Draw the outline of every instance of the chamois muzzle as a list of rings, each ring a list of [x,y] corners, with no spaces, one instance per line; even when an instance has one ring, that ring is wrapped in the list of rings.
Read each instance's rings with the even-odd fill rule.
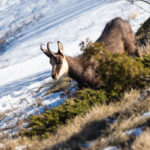
[[[56,75],[52,74],[52,78],[55,79],[57,79]]]

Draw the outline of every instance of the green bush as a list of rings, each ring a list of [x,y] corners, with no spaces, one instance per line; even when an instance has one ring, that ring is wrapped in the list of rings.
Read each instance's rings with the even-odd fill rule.
[[[150,69],[150,54],[143,56],[143,58],[141,59],[136,59],[138,60],[143,64],[145,68]]]
[[[90,47],[84,51],[84,55],[87,55],[87,57],[93,57],[97,60],[98,64],[97,70],[104,84],[101,88],[107,92],[109,97],[113,100],[113,99],[117,99],[122,96],[124,92],[133,88],[139,89],[144,87],[150,83],[144,82],[140,79],[142,78],[146,78],[150,73],[150,55],[146,56],[142,59],[137,58],[137,59],[134,58],[129,56],[125,53],[126,54],[120,54],[118,53],[112,54],[105,50],[103,43],[93,43],[91,47]]]
[[[97,103],[108,101],[104,91],[102,90],[95,91],[90,89],[84,89],[86,90],[79,91],[78,94],[77,98],[75,98],[72,100],[66,100],[63,105],[59,105],[57,108],[53,108],[49,111],[47,111],[43,114],[35,116],[36,115],[31,115],[30,120],[30,127],[33,129],[31,130],[26,131],[22,134],[29,136],[37,136],[42,138],[46,138],[47,137],[52,133],[56,131],[58,127],[62,125],[67,123],[69,119],[76,117],[74,116],[85,114],[91,107]]]

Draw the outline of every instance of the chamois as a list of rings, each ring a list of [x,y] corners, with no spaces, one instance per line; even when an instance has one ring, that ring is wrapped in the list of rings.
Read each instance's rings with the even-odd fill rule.
[[[80,55],[76,57],[72,57],[64,55],[64,51],[62,43],[59,41],[57,42],[58,46],[58,52],[56,53],[52,52],[50,48],[50,42],[47,43],[47,49],[45,48],[41,45],[40,48],[50,59],[50,63],[52,66],[52,77],[53,79],[57,79],[64,75],[64,74],[68,74],[72,79],[76,80],[80,88],[84,87],[88,87],[96,89],[100,87],[103,83],[100,78],[97,72],[96,71],[96,61],[92,60],[88,60],[88,58],[84,55]],[[118,53],[122,53],[125,51],[127,51],[129,55],[140,55],[138,52],[134,43],[134,38],[130,25],[125,21],[120,18],[116,18],[107,23],[102,34],[96,41],[97,42],[104,42],[106,48],[109,52],[113,53],[117,52]],[[92,66],[87,63],[91,61],[95,63],[95,67]]]

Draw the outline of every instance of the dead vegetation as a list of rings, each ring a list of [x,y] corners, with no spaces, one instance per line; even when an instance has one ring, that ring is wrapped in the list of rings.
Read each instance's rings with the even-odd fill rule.
[[[146,150],[150,149],[150,141],[149,143],[150,139],[150,130],[148,127],[143,134],[138,137],[137,137],[132,146],[132,149],[135,150]]]
[[[147,98],[147,99],[139,103],[132,105],[121,112],[120,111],[118,117],[115,122],[115,123],[111,125],[109,129],[107,130],[107,134],[105,134],[104,138],[100,136],[99,139],[91,149],[95,150],[101,147],[101,149],[105,147],[112,146],[110,145],[116,146],[120,149],[132,149],[132,145],[137,136],[137,139],[139,135],[142,134],[147,127],[149,127],[149,121],[150,121],[149,117],[144,119],[144,118],[141,117],[144,112],[150,111],[150,106],[149,108],[150,102],[150,98]]]
[[[137,44],[140,50],[143,55],[148,54],[150,53],[150,18],[148,18],[141,26],[136,33],[135,37],[137,42]]]
[[[22,35],[21,31],[22,31],[23,28],[25,28],[31,24],[32,20],[30,21],[23,21],[18,24],[14,21],[7,31],[2,34],[0,38],[0,54],[3,54],[6,50],[6,49],[8,46],[9,45],[17,38],[21,37]]]
[[[71,83],[72,79],[68,77],[64,77],[66,78],[63,78],[60,80],[54,82],[54,83],[50,88],[47,93],[44,94],[47,95],[52,93],[55,93],[60,91],[64,91],[65,89],[69,88],[69,87]]]
[[[135,103],[135,101],[139,95],[138,91],[133,90],[129,93],[126,93],[122,101],[108,104],[110,105],[103,104],[94,106],[90,111],[90,112],[83,116],[78,116],[73,119],[66,125],[58,129],[56,133],[51,135],[48,139],[43,140],[39,142],[39,140],[22,137],[20,137],[17,139],[9,141],[5,140],[1,142],[5,143],[7,146],[4,148],[13,150],[17,145],[27,145],[27,149],[33,149],[31,150],[38,149],[84,149],[84,145],[89,142],[95,141],[89,149],[102,149],[110,145],[115,145],[120,148],[127,147],[130,142],[135,140],[135,136],[130,136],[128,135],[124,136],[125,131],[137,127],[144,126],[148,120],[148,118],[141,121],[141,115],[145,112],[150,111],[150,97],[145,100]],[[125,142],[127,144],[121,144]]]
[[[36,93],[40,92],[41,91],[46,88],[47,88],[47,89],[44,94],[44,96],[54,93],[56,93],[62,91],[64,92],[66,90],[71,86],[72,80],[72,79],[66,76],[67,77],[64,77],[59,80],[52,80],[52,81],[47,83],[43,83],[37,90]]]
[[[150,54],[150,38],[147,42],[146,40],[146,45],[141,45],[139,46],[141,54],[143,55]]]

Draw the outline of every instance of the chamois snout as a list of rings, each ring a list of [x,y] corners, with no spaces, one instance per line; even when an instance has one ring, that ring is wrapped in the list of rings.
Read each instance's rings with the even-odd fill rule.
[[[57,79],[56,75],[52,74],[52,78],[55,79]]]

